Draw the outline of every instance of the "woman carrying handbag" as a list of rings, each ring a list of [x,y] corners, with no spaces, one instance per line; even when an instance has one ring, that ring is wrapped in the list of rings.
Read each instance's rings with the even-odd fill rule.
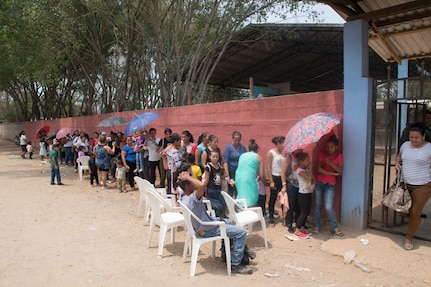
[[[425,205],[431,196],[431,175],[430,171],[431,165],[431,144],[425,141],[425,126],[421,123],[415,123],[410,126],[409,131],[409,141],[407,141],[401,145],[399,153],[396,158],[395,166],[397,170],[401,170],[404,181],[410,193],[412,200],[412,204],[409,213],[400,213],[401,216],[408,217],[409,221],[404,246],[406,250],[410,250],[414,247],[413,242],[413,238],[421,222],[421,213]]]

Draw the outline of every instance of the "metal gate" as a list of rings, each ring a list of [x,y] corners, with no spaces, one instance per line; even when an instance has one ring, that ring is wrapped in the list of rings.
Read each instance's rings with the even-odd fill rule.
[[[416,122],[425,122],[427,109],[431,110],[431,78],[427,77],[421,77],[417,78],[413,78],[390,80],[374,80],[374,102],[372,115],[374,124],[371,133],[373,147],[371,156],[370,173],[369,202],[368,209],[368,227],[403,235],[407,229],[407,222],[394,211],[382,206],[381,201],[383,193],[393,182],[395,178],[395,159],[401,145],[404,141],[408,140],[408,136],[407,129],[410,124]],[[424,240],[431,241],[431,228],[428,224],[421,227],[416,234],[416,238]],[[431,221],[431,201],[424,207],[424,212]]]

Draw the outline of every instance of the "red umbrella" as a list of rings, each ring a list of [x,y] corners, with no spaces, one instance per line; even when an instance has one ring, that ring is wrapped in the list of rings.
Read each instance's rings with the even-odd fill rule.
[[[48,126],[44,126],[42,127],[37,131],[36,135],[36,139],[38,139],[42,136],[46,136],[49,132],[50,131],[50,127]]]
[[[320,138],[327,134],[331,132],[334,127],[339,124],[342,118],[342,115],[333,113],[318,113],[307,116],[303,119],[295,124],[289,131],[286,137],[284,144],[283,153],[289,153],[304,147],[309,144],[313,143],[318,142]]]

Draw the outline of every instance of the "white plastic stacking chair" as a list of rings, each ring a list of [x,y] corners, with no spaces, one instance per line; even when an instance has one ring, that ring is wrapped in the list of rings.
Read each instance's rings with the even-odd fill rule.
[[[155,225],[157,225],[160,227],[158,248],[158,257],[161,257],[162,255],[166,233],[171,228],[171,243],[173,243],[175,239],[175,228],[179,226],[185,226],[184,216],[180,212],[172,211],[175,209],[159,194],[153,190],[149,189],[147,192],[147,199],[151,209],[151,214],[150,227],[147,245],[148,248],[151,243]]]
[[[260,221],[264,237],[265,245],[266,249],[268,249],[267,240],[265,219],[263,215],[261,207],[249,207],[247,208],[243,207],[236,201],[227,193],[223,191],[221,191],[226,203],[227,207],[229,211],[229,218],[235,222],[236,226],[244,227],[246,224],[248,227],[248,235],[252,234],[252,223]]]
[[[82,181],[82,177],[83,177],[84,170],[90,170],[88,163],[90,158],[89,156],[83,156],[76,159],[78,167],[78,171],[80,180]]]
[[[191,255],[192,253],[191,261],[190,276],[194,276],[196,271],[197,260],[198,258],[200,246],[205,243],[212,242],[211,254],[211,258],[214,258],[215,256],[216,241],[224,239],[225,251],[226,255],[227,271],[228,275],[231,275],[231,259],[230,244],[230,240],[226,232],[226,225],[224,221],[218,221],[206,222],[202,221],[189,209],[181,202],[179,202],[183,213],[185,222],[187,229],[186,242],[185,240],[183,255],[183,262],[185,262],[188,251],[191,245]],[[220,226],[220,234],[219,236],[204,238],[206,237],[199,237],[194,230],[192,223],[192,218],[198,222],[203,225],[216,226]]]
[[[159,190],[155,188],[154,187],[149,181],[138,176],[135,176],[134,179],[138,186],[140,192],[140,196],[138,208],[138,214],[141,212],[142,206],[145,201],[145,204],[144,223],[145,223],[149,222],[149,218],[151,213],[151,209],[148,203],[147,198],[147,191],[150,189],[159,193]],[[175,207],[175,195],[169,195],[165,193],[161,192],[162,197],[166,199],[169,203],[171,207]]]

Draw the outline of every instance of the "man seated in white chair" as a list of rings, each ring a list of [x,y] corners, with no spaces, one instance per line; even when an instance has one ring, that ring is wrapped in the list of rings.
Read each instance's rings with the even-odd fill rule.
[[[206,207],[203,201],[206,183],[194,178],[191,174],[191,169],[189,164],[183,164],[178,171],[177,183],[183,192],[180,196],[180,200],[198,217],[203,221],[218,221],[218,219],[209,216],[206,211]],[[253,270],[242,264],[246,246],[246,230],[241,227],[236,227],[227,219],[223,219],[226,223],[226,228],[227,236],[232,240],[231,255],[232,272],[243,274],[252,274]],[[220,235],[219,226],[205,226],[200,224],[196,221],[193,221],[193,226],[196,233],[202,237],[211,237]],[[254,259],[256,253],[246,250],[247,257]],[[222,254],[224,251],[224,243],[222,243]]]

